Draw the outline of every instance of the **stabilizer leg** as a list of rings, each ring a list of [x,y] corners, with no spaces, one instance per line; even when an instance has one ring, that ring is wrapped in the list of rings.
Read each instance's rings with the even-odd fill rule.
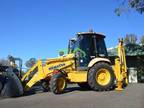
[[[117,86],[116,89],[118,91],[122,91],[123,90],[123,86],[122,88],[123,83],[120,81],[118,81],[116,85]]]

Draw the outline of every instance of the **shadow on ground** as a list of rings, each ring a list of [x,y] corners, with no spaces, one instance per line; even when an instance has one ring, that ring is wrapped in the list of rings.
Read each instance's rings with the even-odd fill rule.
[[[28,96],[40,93],[49,92],[51,91],[45,91],[41,88],[43,87],[38,86],[36,87],[34,87],[30,90],[25,93],[24,96]],[[66,88],[67,89],[63,92],[65,93],[68,93],[76,91],[91,91],[91,89],[87,89],[78,87],[70,87]]]

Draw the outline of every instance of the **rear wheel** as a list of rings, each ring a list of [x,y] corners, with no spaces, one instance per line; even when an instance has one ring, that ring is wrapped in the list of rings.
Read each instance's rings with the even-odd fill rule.
[[[50,81],[50,88],[51,92],[53,92],[55,94],[59,94],[63,93],[67,85],[67,83],[65,75],[61,73],[56,73],[58,74],[53,75]]]
[[[109,64],[104,62],[101,62],[96,64],[89,70],[88,75],[88,83],[90,87],[94,90],[99,91],[105,91],[113,89],[114,85],[115,77],[114,72],[112,68]]]

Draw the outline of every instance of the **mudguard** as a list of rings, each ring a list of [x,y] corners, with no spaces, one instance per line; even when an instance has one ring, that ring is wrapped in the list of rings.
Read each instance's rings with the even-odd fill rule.
[[[104,62],[111,63],[109,59],[105,58],[95,58],[93,59],[92,59],[88,65],[89,69],[91,67],[96,63],[100,62]]]
[[[17,97],[23,95],[24,91],[23,92],[23,87],[21,82],[15,73],[14,73],[12,68],[8,68],[6,72],[5,73],[6,78],[5,81],[4,86],[1,92],[1,96],[4,97]]]

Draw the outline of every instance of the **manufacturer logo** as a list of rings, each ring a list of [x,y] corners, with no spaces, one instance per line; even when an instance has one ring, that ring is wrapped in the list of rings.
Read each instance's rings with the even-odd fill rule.
[[[59,68],[63,66],[65,66],[64,62],[63,64],[61,64],[54,66],[50,67],[49,70],[53,70]]]

